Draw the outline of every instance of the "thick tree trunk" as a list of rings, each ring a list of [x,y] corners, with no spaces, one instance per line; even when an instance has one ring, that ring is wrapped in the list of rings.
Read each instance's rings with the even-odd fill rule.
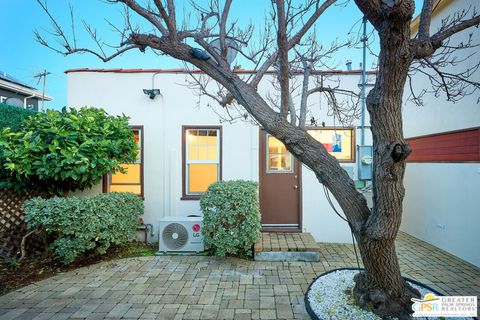
[[[413,8],[403,7],[399,5],[391,16],[385,18],[377,27],[380,37],[379,69],[375,86],[369,94],[367,100],[367,107],[370,115],[374,149],[373,176],[373,185],[374,207],[361,233],[356,234],[365,270],[355,277],[354,297],[357,303],[364,308],[371,309],[383,318],[394,316],[403,319],[409,319],[412,305],[411,298],[419,296],[419,292],[408,285],[401,276],[396,254],[394,241],[400,227],[404,194],[403,180],[405,169],[405,160],[411,150],[403,137],[402,118],[402,98],[409,67],[412,60],[410,45],[410,21]]]
[[[396,317],[400,319],[410,319],[411,309],[412,303],[411,298],[420,296],[419,292],[406,283],[401,276],[400,270],[395,250],[394,239],[379,240],[365,239],[358,243],[364,264],[365,271],[360,273],[355,276],[355,286],[353,292],[355,298],[356,304],[368,310],[371,310],[383,318]]]
[[[324,146],[310,136],[305,129],[293,126],[285,119],[271,109],[253,87],[243,81],[236,75],[213,66],[208,62],[191,59],[189,52],[189,47],[183,44],[172,45],[161,38],[149,37],[145,42],[151,41],[150,45],[172,56],[192,63],[223,85],[250,114],[270,133],[283,142],[293,155],[314,171],[319,181],[330,190],[338,202],[346,216],[357,240],[365,267],[365,271],[357,275],[354,291],[355,299],[359,305],[374,311],[382,317],[395,316],[401,319],[408,318],[411,311],[410,297],[419,296],[417,291],[409,287],[402,278],[396,256],[394,242],[401,222],[402,202],[404,194],[403,179],[406,158],[410,151],[403,137],[401,110],[403,90],[410,62],[412,58],[409,46],[409,24],[405,23],[403,27],[390,29],[385,25],[385,34],[381,36],[380,65],[375,87],[368,95],[367,106],[370,114],[375,151],[374,156],[374,209],[370,211],[363,196],[356,190],[353,182],[334,157],[327,152]]]

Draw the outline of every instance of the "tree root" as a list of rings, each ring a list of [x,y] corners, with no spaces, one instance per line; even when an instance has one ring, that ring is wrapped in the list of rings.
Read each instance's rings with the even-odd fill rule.
[[[374,312],[383,319],[388,319],[395,317],[401,320],[411,319],[412,307],[411,297],[420,298],[420,292],[404,281],[404,285],[400,288],[392,288],[392,290],[387,291],[377,287],[375,287],[368,283],[366,276],[364,272],[361,272],[354,276],[355,284],[353,291],[356,304],[364,309]]]

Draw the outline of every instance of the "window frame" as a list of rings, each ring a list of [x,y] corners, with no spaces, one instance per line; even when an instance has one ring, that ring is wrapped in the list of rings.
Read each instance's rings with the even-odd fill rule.
[[[356,161],[356,131],[356,127],[337,127],[325,126],[327,127],[319,126],[306,126],[307,134],[309,130],[329,130],[333,131],[337,130],[338,131],[349,130],[353,133],[353,137],[351,140],[351,150],[352,158],[348,160],[343,159],[339,159],[335,157],[339,163],[355,163]],[[311,137],[315,139],[314,137],[310,135]]]
[[[266,140],[265,149],[266,155],[265,153],[266,163],[265,162],[266,167],[266,171],[264,171],[268,174],[281,174],[286,173],[286,174],[295,172],[294,171],[294,157],[287,149],[286,154],[290,154],[290,170],[271,170],[269,166],[269,155],[271,154],[275,154],[279,155],[280,154],[284,154],[283,152],[281,153],[270,153],[269,150],[269,137],[272,137],[276,139],[281,143],[284,144],[279,139],[272,135],[268,133],[267,132],[265,142]]]
[[[140,193],[138,196],[144,199],[144,125],[131,125],[129,127],[131,131],[140,131],[140,136],[139,134],[140,142]],[[110,193],[111,178],[111,174],[106,174],[103,178],[103,193]],[[136,184],[115,184],[118,185],[138,185]],[[132,163],[137,164],[137,160]]]
[[[187,193],[187,180],[188,176],[187,171],[187,149],[186,136],[187,130],[218,130],[219,135],[218,140],[218,151],[217,149],[219,171],[218,174],[218,181],[222,181],[223,161],[223,130],[222,126],[204,125],[183,125],[182,128],[182,193],[181,200],[199,200],[202,194],[191,194]],[[198,162],[192,163],[216,163],[218,162],[204,162],[202,161]]]

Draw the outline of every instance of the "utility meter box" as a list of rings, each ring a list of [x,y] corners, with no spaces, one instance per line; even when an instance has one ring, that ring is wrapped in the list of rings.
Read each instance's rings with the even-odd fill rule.
[[[372,180],[373,170],[373,146],[358,146],[358,180]]]

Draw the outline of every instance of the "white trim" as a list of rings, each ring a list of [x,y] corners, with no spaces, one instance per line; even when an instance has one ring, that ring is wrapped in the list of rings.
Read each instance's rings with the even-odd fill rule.
[[[23,86],[13,83],[0,79],[0,88],[3,88],[7,90],[12,91],[26,95],[31,96],[38,98],[42,98],[42,92],[39,91],[35,89],[27,88]],[[44,96],[45,101],[52,101],[53,99],[54,98],[47,95]]]
[[[217,164],[217,182],[220,177],[220,134],[220,129],[214,128],[202,127],[197,128],[191,128],[185,129],[185,163],[185,189],[186,187],[185,194],[188,195],[201,195],[203,192],[190,192],[189,166],[191,164]],[[216,139],[217,149],[217,160],[189,160],[189,144],[188,137],[189,131],[200,131],[198,130],[216,131],[216,135],[217,141]],[[208,145],[197,144],[197,147],[206,146],[208,149]]]

